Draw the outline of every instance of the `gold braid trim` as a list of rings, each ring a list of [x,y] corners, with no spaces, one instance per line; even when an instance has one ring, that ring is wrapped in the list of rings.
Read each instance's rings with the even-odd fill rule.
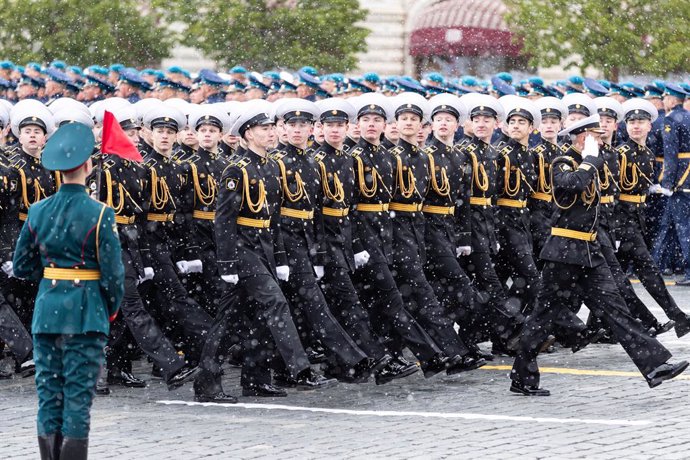
[[[472,158],[473,176],[473,181],[474,183],[480,191],[484,192],[488,190],[489,184],[488,176],[486,172],[483,164],[479,162],[475,153],[473,152],[468,152]],[[481,173],[481,179],[479,176]]]
[[[635,163],[632,163],[631,172],[629,178],[627,171],[628,163],[628,159],[626,153],[621,153],[620,178],[621,189],[624,191],[629,191],[633,189],[638,183],[639,179],[638,172],[639,169]]]
[[[516,173],[516,185],[512,188],[510,187],[511,169],[511,163],[510,159],[508,155],[504,155],[505,164],[504,169],[505,169],[504,176],[504,192],[509,196],[513,196],[517,195],[520,190],[520,188],[522,177],[522,173],[521,169],[517,168]]]
[[[296,184],[296,189],[293,193],[289,188],[287,177],[287,172],[284,164],[282,160],[276,160],[279,166],[281,171],[284,195],[291,202],[297,202],[303,197],[305,193],[304,188],[304,184],[298,171],[294,175]]]
[[[364,165],[362,160],[360,157],[356,157],[358,168],[358,179],[359,183],[360,193],[367,198],[372,198],[376,194],[377,190],[378,178],[379,174],[376,168],[372,167],[372,179],[373,179],[371,187],[367,187],[364,172]]]
[[[441,168],[441,184],[439,187],[436,177],[435,166],[435,162],[433,154],[428,154],[429,158],[429,162],[431,181],[431,185],[434,191],[440,196],[446,197],[450,195],[450,185],[448,177],[447,178],[446,168]]]
[[[344,189],[342,184],[338,177],[337,173],[333,173],[333,183],[335,191],[331,190],[328,180],[327,170],[323,162],[319,162],[322,178],[322,185],[325,196],[329,199],[337,203],[340,203],[344,201]]]
[[[250,193],[250,186],[249,181],[248,174],[245,169],[242,169],[243,178],[244,186],[243,201],[245,201],[251,212],[255,213],[259,213],[264,206],[267,205],[267,201],[265,188],[263,179],[259,179],[258,187],[259,191],[258,198],[256,202],[252,201]]]
[[[198,174],[198,169],[194,163],[190,163],[195,191],[195,205],[197,199],[203,206],[211,206],[215,200],[217,188],[216,180],[211,175],[207,175],[207,192],[204,192],[201,185]]]
[[[411,168],[407,168],[408,184],[406,187],[405,185],[402,160],[400,156],[396,154],[397,170],[397,175],[396,182],[401,194],[405,198],[410,198],[413,194],[415,190],[415,186],[416,180]]]
[[[168,186],[165,177],[159,178],[155,169],[151,167],[152,183],[152,188],[151,203],[155,210],[162,210],[170,199],[171,198]]]
[[[538,165],[539,170],[538,175],[539,173],[538,182],[539,192],[550,194],[551,192],[551,187],[547,180],[546,170],[547,168],[545,159],[543,154],[539,152],[539,167]]]

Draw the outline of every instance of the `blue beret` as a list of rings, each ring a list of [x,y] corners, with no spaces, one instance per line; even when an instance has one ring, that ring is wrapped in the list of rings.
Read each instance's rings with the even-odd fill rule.
[[[120,74],[119,80],[128,83],[128,84],[142,88],[149,86],[147,81],[145,81],[135,70],[134,72],[130,70],[124,69]]]
[[[42,70],[41,65],[35,62],[31,62],[27,64],[26,67],[36,71],[39,72],[43,71]]]
[[[107,77],[109,72],[105,67],[100,66],[96,65],[92,65],[87,68],[87,69],[91,74],[104,76]]]
[[[479,86],[479,82],[478,81],[475,77],[471,76],[462,76],[461,81],[462,85],[471,87],[474,86]]]
[[[13,63],[10,61],[6,60],[0,62],[0,69],[7,70],[5,69],[9,69],[13,70],[15,67]]]
[[[332,73],[334,74],[330,74],[323,77],[324,79],[332,81],[336,83],[341,83],[345,82],[345,77],[343,74],[339,73]]]
[[[297,76],[300,82],[301,83],[306,85],[315,89],[320,89],[320,84],[321,82],[319,78],[301,69],[297,72]]]
[[[512,84],[513,80],[513,76],[509,73],[507,72],[499,72],[494,76],[502,80],[508,84]]]
[[[175,74],[180,74],[186,77],[186,78],[190,78],[191,77],[190,72],[178,66],[172,66],[167,69],[167,72]]]
[[[426,73],[425,79],[443,85],[445,85],[446,81],[446,79],[438,72],[431,72],[427,74]]]
[[[369,83],[378,84],[380,81],[380,77],[377,73],[373,72],[367,72],[369,73],[365,73],[362,77],[363,80],[369,82]]]
[[[611,85],[609,81],[605,80],[598,80],[598,83],[605,87],[608,90],[610,90]]]
[[[49,67],[61,70],[65,70],[67,66],[65,62],[60,60],[55,60],[50,63]]]
[[[273,80],[280,80],[281,78],[279,72],[273,71],[267,71],[262,73],[263,76],[269,78]]]
[[[497,75],[491,78],[491,84],[493,89],[499,96],[512,95],[516,94],[515,88]]]
[[[71,78],[61,71],[56,68],[48,68],[45,72],[46,76],[51,80],[61,84],[66,84],[71,82]]]
[[[525,97],[529,95],[529,91],[525,86],[521,85],[520,85],[516,87],[516,94],[519,96]]]
[[[684,88],[679,85],[671,83],[666,83],[664,94],[680,98],[681,99],[685,99],[689,94]]]
[[[215,72],[209,69],[201,69],[199,72],[199,79],[202,84],[205,84],[218,87],[227,85],[229,82],[221,77]]]
[[[543,86],[544,86],[544,81],[541,77],[535,76],[528,78],[528,82],[531,84],[537,84]]]
[[[303,72],[310,75],[314,77],[318,77],[319,73],[317,69],[311,66],[304,66],[297,72]]]
[[[609,93],[608,89],[595,80],[591,78],[585,78],[583,84],[584,92],[591,94],[596,97],[602,97]]]
[[[423,96],[426,96],[426,90],[420,83],[413,79],[409,78],[402,77],[397,80],[397,84],[399,88],[403,91],[408,92],[412,92],[417,93]]]
[[[78,75],[83,76],[83,72],[80,66],[69,66],[67,70]]]
[[[229,73],[235,73],[246,74],[247,72],[246,68],[245,68],[242,66],[238,65],[233,67],[229,70]]]
[[[124,65],[119,63],[116,63],[109,66],[109,71],[120,73],[125,67]]]
[[[568,81],[573,85],[582,85],[584,82],[584,78],[580,76],[575,75],[568,78]]]

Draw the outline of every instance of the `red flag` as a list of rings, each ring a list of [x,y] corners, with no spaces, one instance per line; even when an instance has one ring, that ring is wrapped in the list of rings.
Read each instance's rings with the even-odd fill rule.
[[[105,110],[103,122],[102,139],[101,151],[105,154],[112,154],[120,157],[124,159],[142,162],[143,158],[137,148],[124,131],[112,113]]]

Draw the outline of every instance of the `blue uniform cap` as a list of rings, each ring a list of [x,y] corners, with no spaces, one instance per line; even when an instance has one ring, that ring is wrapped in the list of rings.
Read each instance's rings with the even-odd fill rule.
[[[248,86],[252,88],[255,88],[261,90],[265,93],[268,93],[270,90],[269,86],[266,85],[262,82],[257,79],[254,75],[250,75],[249,78],[249,82]]]
[[[690,94],[690,84],[686,83],[680,83],[680,85],[686,92]]]
[[[221,77],[213,71],[209,69],[202,69],[199,73],[199,79],[202,84],[211,85],[209,86],[219,87],[227,85],[229,82]]]
[[[407,92],[411,92],[426,96],[426,89],[418,82],[410,77],[401,77],[397,80],[397,84],[401,91]]]
[[[368,93],[372,92],[372,90],[358,80],[353,78],[348,80],[348,85],[346,91],[347,92],[359,91],[363,93]]]
[[[491,84],[492,88],[499,96],[512,95],[516,94],[515,88],[497,75],[491,78]]]
[[[41,157],[41,162],[44,168],[51,171],[67,171],[75,169],[86,162],[90,157],[93,152],[95,141],[93,133],[89,127],[80,123],[70,123],[62,126],[50,137],[43,150]]]
[[[442,85],[446,85],[446,79],[438,72],[431,72],[427,74],[426,73],[425,79],[432,82]]]
[[[115,92],[115,87],[107,81],[98,77],[94,75],[86,75],[86,85],[95,85],[99,87],[106,92]]]
[[[191,87],[185,85],[166,78],[162,78],[158,80],[156,84],[157,88],[163,88],[168,87],[177,91],[191,92]]]
[[[137,72],[133,72],[129,70],[125,69],[120,74],[119,80],[134,86],[141,88],[149,86],[148,82],[143,79]]]
[[[583,84],[584,92],[591,94],[596,97],[604,97],[609,92],[608,89],[595,80],[591,78],[585,78]]]
[[[99,75],[107,78],[109,71],[104,67],[96,65],[92,65],[87,68],[90,74]]]
[[[516,87],[516,95],[523,97],[524,97],[528,96],[530,92],[525,86],[521,85],[520,85]]]
[[[65,85],[70,82],[71,82],[71,78],[67,75],[61,71],[56,68],[48,68],[45,72],[47,78],[55,82]]]
[[[319,73],[317,69],[311,66],[304,66],[297,72],[303,72],[310,75],[314,77],[318,77]]]
[[[124,70],[125,66],[124,65],[119,63],[116,63],[109,66],[109,71],[119,73]]]
[[[603,80],[598,80],[598,83],[605,87],[608,90],[610,90],[611,85],[609,81],[605,80],[601,79]]]
[[[608,95],[617,94],[622,96],[628,99],[634,98],[636,96],[632,92],[620,85],[612,82],[610,90]]]
[[[387,79],[383,80],[380,88],[382,92],[398,92],[399,88],[395,81],[391,79]]]
[[[513,76],[510,73],[506,72],[499,72],[494,76],[502,80],[506,83],[510,85],[512,85],[513,80]]]
[[[544,86],[544,81],[541,77],[535,76],[528,78],[528,82],[533,85],[539,85]]]
[[[45,86],[45,82],[42,79],[29,76],[30,75],[23,74],[22,76],[19,84],[28,84],[36,88],[41,88]]]
[[[283,80],[280,87],[279,91],[280,93],[295,92],[297,91],[297,86],[285,80]]]
[[[665,89],[664,94],[676,97],[681,99],[685,99],[690,93],[683,88],[679,85],[671,83],[667,83]]]
[[[247,72],[246,68],[242,66],[238,65],[233,67],[229,70],[229,73],[233,73],[246,74]]]
[[[568,78],[568,82],[572,85],[580,86],[583,85],[584,81],[584,78],[580,76],[576,75]]]
[[[303,84],[315,89],[320,89],[320,84],[321,82],[319,78],[307,72],[302,69],[300,69],[297,73],[298,80]]]
[[[475,77],[471,76],[463,76],[461,79],[461,83],[463,86],[467,86],[471,87],[475,86],[479,86],[479,82],[478,81]]]
[[[366,72],[362,77],[363,80],[368,82],[374,84],[378,85],[381,79],[379,75],[377,73],[373,72]]]
[[[647,99],[655,98],[659,98],[663,97],[664,88],[660,88],[653,84],[650,84],[645,86],[645,96],[643,96]]]
[[[281,78],[279,72],[273,71],[267,71],[262,73],[263,76],[272,80],[280,80]]]
[[[556,97],[550,88],[543,84],[535,83],[534,82],[531,86],[531,90],[530,95],[534,95],[547,96]]]
[[[7,70],[7,69],[12,70],[16,67],[14,65],[11,61],[5,60],[4,61],[0,61],[0,69]]]
[[[51,62],[49,66],[51,68],[58,69],[63,71],[65,70],[67,66],[65,62],[60,60],[55,60]]]
[[[228,88],[228,92],[243,92],[247,89],[246,85],[245,85],[238,81],[233,81],[229,83]]]
[[[639,98],[644,97],[645,92],[643,88],[631,82],[624,82],[619,84],[622,87],[633,94],[634,96]]]

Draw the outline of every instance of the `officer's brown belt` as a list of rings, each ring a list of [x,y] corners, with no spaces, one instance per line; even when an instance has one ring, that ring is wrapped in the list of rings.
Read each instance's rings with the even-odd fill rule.
[[[470,197],[470,203],[471,205],[484,206],[492,206],[491,199],[492,198],[477,197]]]
[[[147,216],[147,220],[149,221],[164,222],[169,222],[173,221],[174,217],[174,213],[168,214],[152,213],[148,213]]]
[[[347,216],[349,212],[349,208],[343,208],[339,209],[335,208],[323,207],[322,210],[323,215],[328,216],[336,217],[340,217]]]
[[[535,192],[531,195],[531,199],[532,198],[544,201],[551,202],[552,200],[552,195],[547,193],[541,192]]]
[[[426,213],[446,215],[454,215],[455,210],[454,206],[447,207],[443,206],[424,205],[422,209],[423,212]]]
[[[128,216],[116,215],[115,218],[116,223],[124,225],[133,224],[135,221],[135,216]]]
[[[239,225],[244,226],[258,228],[268,228],[270,225],[270,219],[266,220],[249,218],[245,217],[237,217],[236,223]]]
[[[309,220],[313,219],[314,215],[313,210],[308,211],[289,208],[285,207],[280,207],[280,215],[284,217],[297,218],[295,219]]]
[[[80,281],[87,281],[100,280],[100,271],[95,269],[62,268],[45,267],[43,277],[50,280],[68,280],[77,283]]]
[[[423,207],[422,203],[413,203],[409,204],[403,203],[391,202],[389,205],[389,211],[410,212],[417,212],[421,211]]]
[[[619,198],[620,202],[621,201],[633,203],[645,203],[646,199],[646,195],[637,195],[621,194]]]
[[[614,202],[614,196],[612,195],[608,195],[606,196],[602,196],[600,199],[600,203],[605,204],[610,204]]]
[[[361,203],[357,205],[356,210],[364,212],[379,212],[388,211],[389,207],[389,203],[383,204],[371,204]]]
[[[562,228],[552,227],[551,231],[551,235],[563,237],[573,239],[592,242],[596,240],[596,232],[591,233],[578,231],[567,229]]]
[[[214,220],[216,215],[217,214],[213,211],[209,211],[195,210],[193,212],[193,218],[204,220]]]
[[[520,208],[524,208],[527,206],[527,202],[522,200],[509,199],[505,198],[499,198],[497,201],[497,205],[500,206],[507,207]]]

